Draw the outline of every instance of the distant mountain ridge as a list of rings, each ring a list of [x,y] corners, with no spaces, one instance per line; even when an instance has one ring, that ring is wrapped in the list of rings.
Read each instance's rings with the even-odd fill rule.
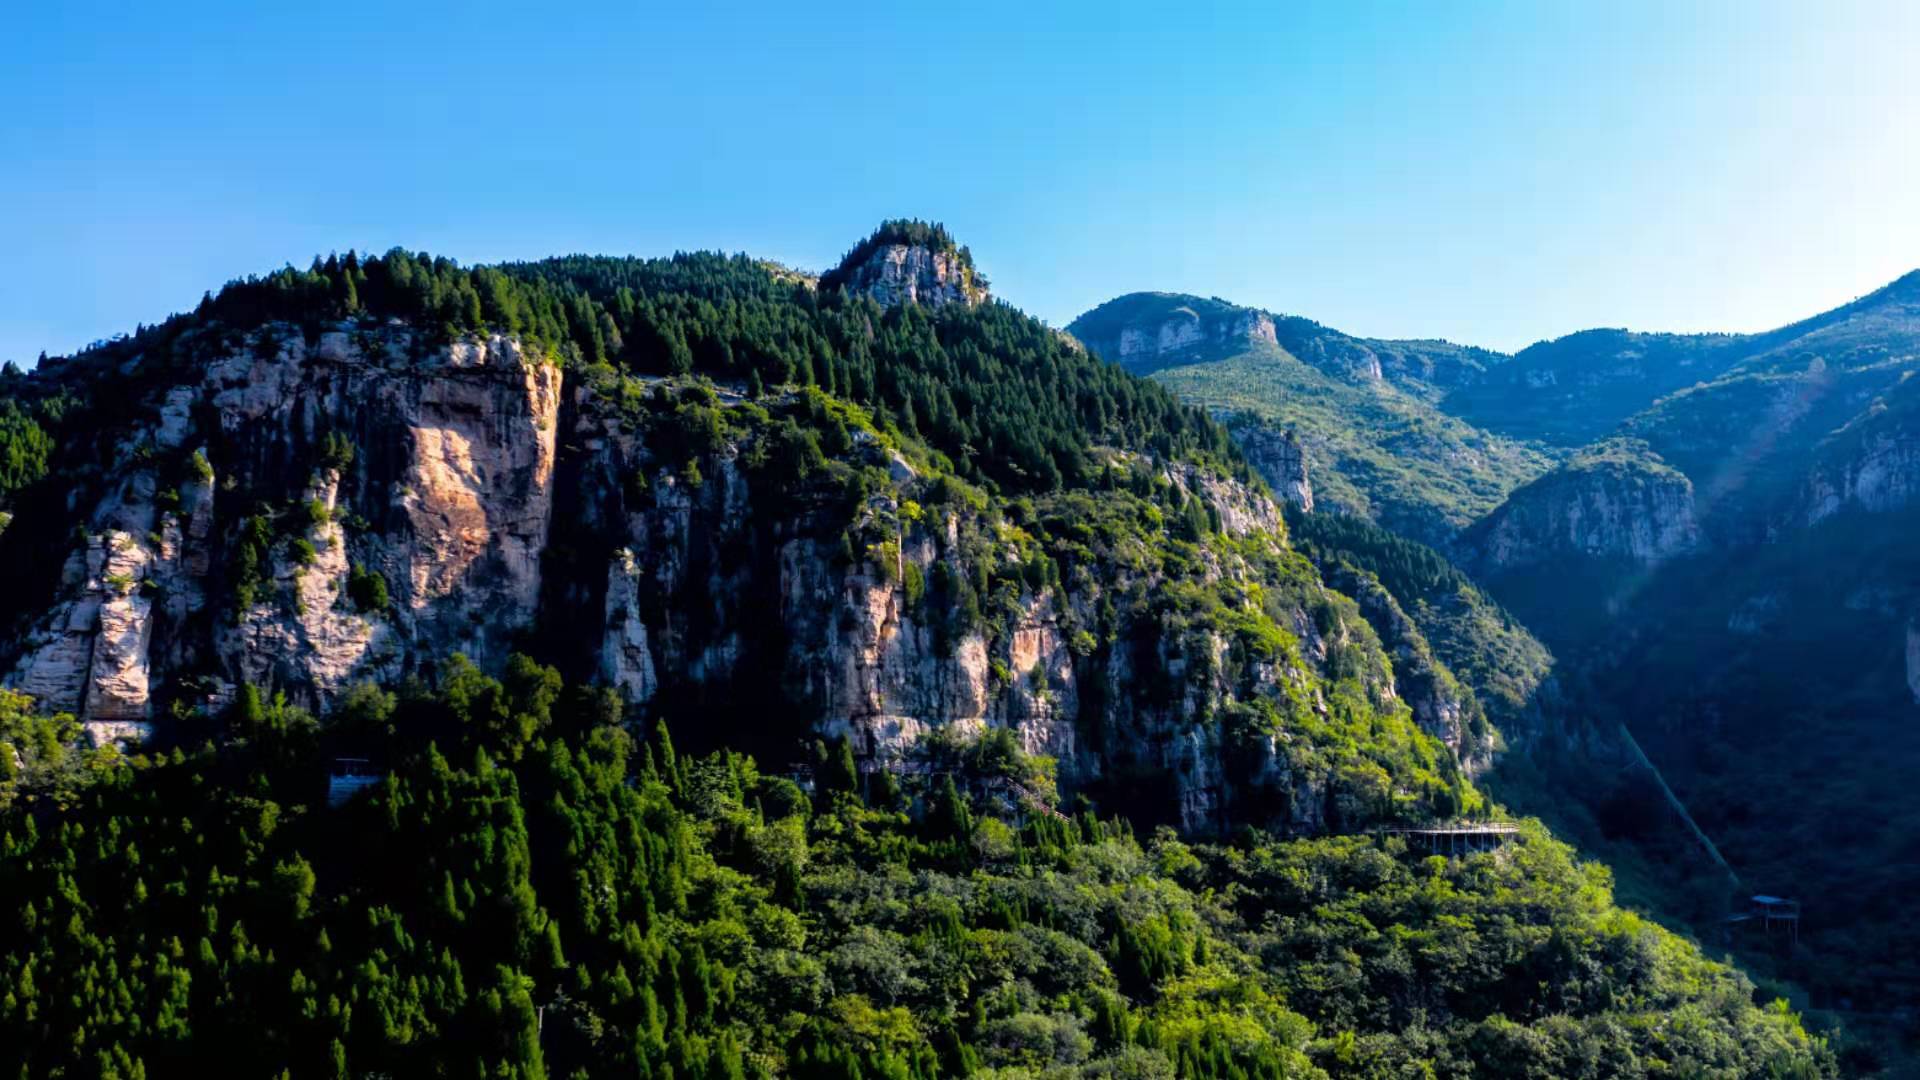
[[[1304,470],[1312,479],[1313,500],[1324,509],[1365,517],[1428,544],[1445,547],[1459,531],[1494,508],[1508,492],[1551,468],[1553,456],[1448,416],[1437,404],[1458,388],[1478,384],[1506,358],[1495,352],[1441,341],[1392,341],[1354,337],[1299,316],[1281,316],[1221,300],[1169,293],[1134,293],[1114,299],[1075,320],[1067,329],[1095,353],[1152,378],[1225,420],[1274,488],[1302,505],[1293,456],[1268,454],[1266,433],[1291,432],[1305,450]]]
[[[1280,315],[1224,300],[1175,293],[1143,292],[1122,295],[1076,318],[1067,329],[1097,353],[1143,375],[1160,368],[1225,359],[1263,344],[1278,346],[1322,371],[1338,376],[1388,380],[1423,397],[1479,381],[1488,368],[1507,359],[1497,352],[1438,340],[1389,340],[1355,337],[1299,316]]]
[[[1216,300],[1138,293],[1102,305],[1072,325],[1090,347],[1220,415],[1277,488],[1274,462],[1310,477],[1314,504],[1350,518],[1309,515],[1323,552],[1391,550],[1346,521],[1358,516],[1444,550],[1496,602],[1557,656],[1556,679],[1574,688],[1568,712],[1588,718],[1600,740],[1626,723],[1751,889],[1820,897],[1827,921],[1811,951],[1786,957],[1750,951],[1751,962],[1812,986],[1816,1003],[1910,1010],[1920,938],[1904,920],[1888,917],[1916,887],[1911,869],[1920,816],[1907,794],[1920,754],[1920,564],[1910,537],[1920,522],[1920,270],[1842,306],[1759,334],[1678,334],[1590,328],[1507,354],[1422,342],[1379,342]],[[1702,928],[1717,928],[1725,909],[1697,898],[1724,888],[1715,870],[1696,883],[1691,844],[1660,852],[1662,810],[1635,823],[1636,780],[1573,768],[1548,782],[1556,797],[1594,807],[1605,831],[1654,853],[1651,872]],[[1502,616],[1438,625],[1434,607],[1394,597],[1457,674],[1496,654],[1504,673],[1531,671],[1527,639],[1462,629],[1502,627]],[[1265,452],[1275,432],[1292,432],[1305,457]],[[1365,581],[1342,577],[1336,562],[1328,579],[1364,599]],[[1865,831],[1840,824],[1867,818],[1884,823]]]

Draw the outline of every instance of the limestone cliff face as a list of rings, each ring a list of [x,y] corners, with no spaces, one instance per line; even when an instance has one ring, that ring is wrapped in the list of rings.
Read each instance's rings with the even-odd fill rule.
[[[910,465],[870,444],[854,454],[889,470],[895,486],[861,506],[845,531],[862,539],[854,556],[819,532],[814,510],[789,491],[758,491],[735,446],[722,452],[697,487],[598,412],[591,393],[582,393],[572,442],[589,448],[561,513],[576,529],[565,541],[586,563],[604,556],[604,592],[596,600],[586,574],[561,604],[606,612],[605,624],[590,634],[600,676],[637,704],[682,716],[696,702],[712,716],[743,716],[769,739],[846,735],[869,767],[903,764],[924,736],[941,729],[972,736],[990,726],[1010,728],[1026,751],[1058,759],[1062,785],[1078,790],[1134,774],[1156,776],[1190,828],[1218,829],[1259,792],[1264,820],[1273,820],[1274,791],[1284,792],[1282,826],[1312,831],[1323,822],[1325,794],[1303,778],[1294,792],[1284,742],[1266,737],[1250,747],[1226,741],[1207,717],[1235,699],[1276,691],[1286,672],[1265,669],[1236,681],[1220,661],[1228,643],[1212,637],[1190,638],[1149,625],[1127,627],[1125,648],[1094,641],[1102,603],[1122,591],[1125,581],[1089,579],[1008,593],[985,623],[956,628],[944,613],[941,581],[976,579],[982,562],[1014,557],[987,519],[967,507],[928,507],[916,518],[902,508],[924,492]],[[1284,528],[1274,504],[1244,488],[1188,470],[1173,470],[1167,480],[1215,508],[1226,531],[1275,535]],[[1299,628],[1310,637],[1318,633],[1303,613]],[[638,471],[645,484],[620,481]],[[1142,694],[1147,682],[1169,689]]]
[[[1274,343],[1273,319],[1264,312],[1242,311],[1226,318],[1204,319],[1190,309],[1181,308],[1159,321],[1157,325],[1131,326],[1121,329],[1116,352],[1121,363],[1130,365],[1145,362],[1164,363],[1170,359],[1206,346],[1218,346],[1259,341]]]
[[[1265,312],[1236,306],[1220,301],[1166,294],[1137,294],[1119,299],[1075,322],[1075,332],[1099,355],[1136,371],[1150,371],[1179,364],[1214,359],[1243,352],[1259,344],[1276,345],[1274,318]]]
[[[1306,449],[1292,431],[1279,432],[1266,425],[1255,421],[1233,425],[1231,431],[1247,459],[1281,498],[1310,512],[1315,508],[1314,493],[1309,474]]]
[[[1900,509],[1920,496],[1920,430],[1906,423],[1871,424],[1871,428],[1844,439],[1813,468],[1802,485],[1797,502],[1787,519],[1793,525],[1811,526],[1848,508],[1879,513]]]
[[[909,302],[935,307],[950,303],[980,304],[989,300],[989,292],[977,277],[968,260],[957,250],[939,250],[919,245],[893,244],[879,247],[859,265],[844,269],[848,291],[867,295],[886,308]]]
[[[89,535],[70,557],[54,606],[38,619],[7,680],[54,708],[74,712],[93,725],[151,720],[156,679],[188,680],[215,701],[245,680],[319,705],[353,681],[409,673],[456,650],[486,661],[503,659],[513,634],[532,620],[550,514],[560,373],[503,338],[461,343],[420,355],[406,330],[326,332],[310,343],[288,328],[271,328],[216,355],[195,380],[167,388],[150,425],[130,433],[106,496],[80,516]],[[382,578],[390,600],[385,610],[365,610],[346,594],[356,571]],[[351,461],[322,462],[321,446],[329,439],[350,449]],[[246,597],[233,588],[240,577],[255,583]]]
[[[152,388],[112,470],[76,495],[82,523],[49,606],[32,614],[32,631],[4,660],[7,680],[53,709],[77,712],[100,738],[138,737],[182,707],[219,710],[243,682],[320,710],[358,682],[428,676],[455,651],[495,668],[517,647],[613,688],[636,710],[782,760],[817,735],[847,735],[869,768],[901,764],[929,732],[1009,728],[1027,751],[1057,759],[1060,783],[1207,831],[1249,821],[1307,833],[1378,803],[1342,788],[1335,758],[1302,733],[1303,709],[1331,719],[1335,677],[1390,713],[1406,709],[1463,757],[1458,704],[1408,650],[1403,678],[1366,620],[1284,547],[1285,522],[1272,499],[1216,472],[1099,449],[1238,542],[1201,543],[1177,560],[1161,559],[1156,532],[1124,533],[1123,548],[1061,567],[992,504],[954,495],[866,427],[834,450],[841,480],[772,480],[769,410],[803,408],[799,395],[748,403],[738,391],[589,372],[567,376],[507,337],[428,348],[397,324],[207,337],[195,361]],[[675,434],[683,406],[732,417],[692,458]],[[1245,610],[1234,618],[1198,617],[1181,597],[1217,595]]]
[[[1520,489],[1471,531],[1466,541],[1481,566],[1497,570],[1529,566],[1564,557],[1619,559],[1650,565],[1696,549],[1702,540],[1695,514],[1692,483],[1675,470],[1632,463],[1601,461],[1567,467]]]

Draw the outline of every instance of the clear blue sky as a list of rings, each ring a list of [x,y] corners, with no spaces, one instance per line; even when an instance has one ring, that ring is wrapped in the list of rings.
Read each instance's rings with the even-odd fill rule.
[[[0,357],[26,362],[188,307],[222,280],[330,251],[409,245],[471,262],[579,251],[652,254],[719,247],[823,269],[883,216],[942,219],[973,249],[1001,296],[1058,324],[1118,293],[1149,288],[1215,294],[1378,336],[1438,336],[1507,349],[1595,324],[1655,329],[1761,329],[1843,302],[1920,265],[1920,4],[1610,3],[1248,5],[1012,4],[822,5],[818,4],[17,4],[0,44]]]

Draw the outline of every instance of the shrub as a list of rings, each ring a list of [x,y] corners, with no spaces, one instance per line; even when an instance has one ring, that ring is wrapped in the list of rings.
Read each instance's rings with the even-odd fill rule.
[[[349,599],[356,609],[362,612],[383,612],[389,609],[390,601],[387,582],[382,574],[356,563],[350,569],[347,593]]]

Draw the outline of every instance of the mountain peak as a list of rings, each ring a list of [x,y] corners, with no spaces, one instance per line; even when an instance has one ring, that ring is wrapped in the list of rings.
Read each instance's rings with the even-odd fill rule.
[[[1218,358],[1245,351],[1258,343],[1277,344],[1274,318],[1266,312],[1233,304],[1222,299],[1163,292],[1136,292],[1117,297],[1078,317],[1067,329],[1099,354],[1136,372],[1147,372],[1178,364]]]
[[[958,244],[943,224],[903,218],[885,221],[844,256],[836,267],[820,278],[821,289],[845,288],[852,293],[867,295],[885,307],[911,302],[936,307],[957,301],[976,306],[989,298],[989,281],[976,269],[969,248]]]

